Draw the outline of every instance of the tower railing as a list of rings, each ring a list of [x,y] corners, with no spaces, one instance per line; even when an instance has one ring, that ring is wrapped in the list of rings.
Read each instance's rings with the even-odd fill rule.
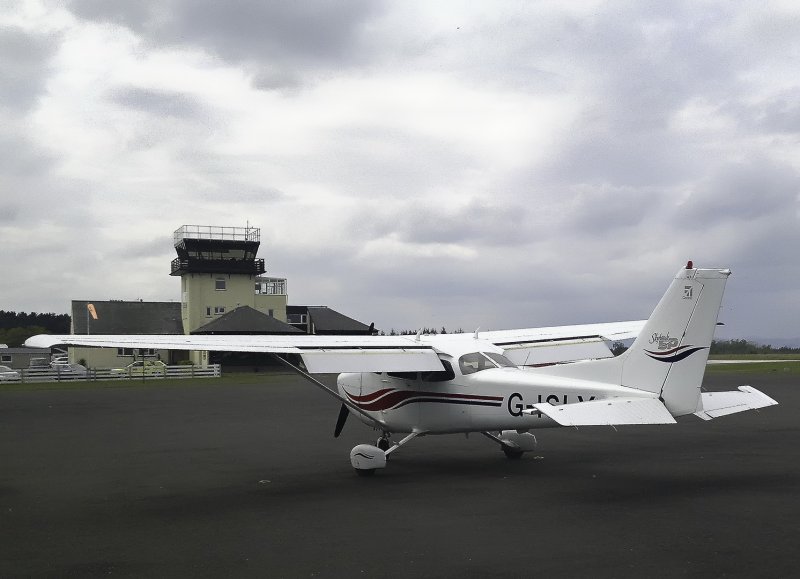
[[[252,227],[236,227],[193,225],[183,225],[174,232],[173,238],[176,246],[185,239],[220,240],[237,241],[260,242],[260,228]]]

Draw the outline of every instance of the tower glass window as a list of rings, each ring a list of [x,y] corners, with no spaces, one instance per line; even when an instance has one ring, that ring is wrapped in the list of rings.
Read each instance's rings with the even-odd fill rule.
[[[219,291],[223,291],[226,290],[226,280],[222,278],[219,278],[215,279],[215,290]]]

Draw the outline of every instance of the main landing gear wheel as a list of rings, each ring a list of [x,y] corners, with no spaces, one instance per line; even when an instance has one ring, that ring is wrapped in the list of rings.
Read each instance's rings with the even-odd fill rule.
[[[507,458],[513,460],[517,460],[522,457],[524,450],[518,449],[503,445],[502,449]]]
[[[390,447],[391,449],[392,444],[389,438],[387,437],[382,437],[377,440],[376,445],[380,450],[387,451]]]

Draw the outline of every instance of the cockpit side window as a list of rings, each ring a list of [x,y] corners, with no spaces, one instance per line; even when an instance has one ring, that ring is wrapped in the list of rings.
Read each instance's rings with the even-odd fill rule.
[[[444,370],[439,371],[423,372],[421,374],[421,380],[429,382],[440,382],[452,380],[455,376],[453,369],[449,361],[445,360],[441,360]]]

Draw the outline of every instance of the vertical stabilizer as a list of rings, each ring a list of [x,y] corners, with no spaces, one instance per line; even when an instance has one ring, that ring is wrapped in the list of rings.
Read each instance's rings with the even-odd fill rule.
[[[622,366],[621,385],[658,394],[671,413],[675,416],[692,413],[696,410],[700,394],[700,389],[726,282],[731,270],[705,269],[694,269],[690,261],[686,268],[680,270],[630,349],[621,356]]]
[[[700,401],[700,389],[726,282],[731,272],[726,269],[695,269],[690,262],[679,271],[631,347],[619,357],[558,365],[539,369],[539,373],[622,386],[651,393],[659,397],[673,416],[695,413]]]

